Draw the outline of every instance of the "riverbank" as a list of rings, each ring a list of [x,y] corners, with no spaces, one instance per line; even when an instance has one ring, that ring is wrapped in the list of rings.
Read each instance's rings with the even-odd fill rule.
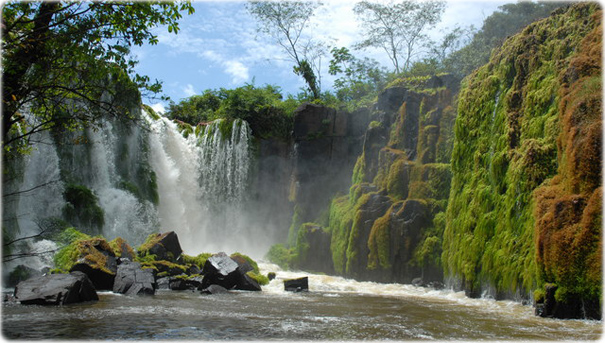
[[[259,292],[240,291],[227,294],[206,296],[192,291],[159,291],[152,297],[132,297],[106,292],[99,292],[100,301],[55,307],[27,306],[3,302],[3,336],[8,339],[36,339],[120,340],[133,339],[166,340],[339,340],[410,340],[423,339],[446,340],[596,340],[602,335],[602,321],[545,319],[533,315],[533,308],[515,302],[468,298],[461,292],[416,287],[409,285],[362,282],[337,277],[282,270],[275,265],[259,263],[262,274],[274,271],[278,276]],[[283,280],[301,276],[309,276],[309,292],[295,293],[283,291]]]

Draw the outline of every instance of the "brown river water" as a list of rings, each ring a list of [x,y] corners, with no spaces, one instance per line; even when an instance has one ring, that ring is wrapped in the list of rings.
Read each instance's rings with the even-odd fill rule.
[[[601,339],[603,321],[545,319],[533,315],[533,308],[516,302],[487,299],[469,299],[461,292],[446,290],[439,291],[407,285],[360,282],[336,277],[298,272],[285,272],[270,264],[261,264],[262,272],[276,271],[278,278],[263,288],[263,292],[236,292],[229,294],[205,296],[193,291],[158,291],[155,296],[130,297],[101,291],[99,301],[58,307],[26,306],[15,303],[4,303],[2,307],[2,332],[5,339],[40,340],[187,340],[204,341],[227,340],[261,340],[265,341],[334,340],[526,340],[549,341],[555,340],[576,341]],[[283,279],[309,275],[309,292],[292,293],[283,291]]]

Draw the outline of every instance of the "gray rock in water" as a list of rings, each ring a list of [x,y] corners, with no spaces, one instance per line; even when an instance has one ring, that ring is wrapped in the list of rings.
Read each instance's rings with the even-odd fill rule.
[[[128,295],[146,294],[151,295],[155,294],[156,285],[152,269],[142,269],[141,264],[137,262],[127,262],[119,265],[117,271],[113,287],[113,292]]]
[[[219,285],[213,284],[211,285],[210,285],[206,288],[202,289],[201,292],[203,294],[222,294],[229,293],[229,291],[225,288]]]
[[[296,279],[284,280],[284,286],[286,291],[297,292],[308,291],[308,277],[303,277]]]
[[[94,287],[87,275],[81,272],[73,272],[69,274],[51,274],[38,277],[23,281],[18,284],[15,289],[15,298],[23,304],[54,305],[62,305],[81,302],[99,300],[98,296]]]

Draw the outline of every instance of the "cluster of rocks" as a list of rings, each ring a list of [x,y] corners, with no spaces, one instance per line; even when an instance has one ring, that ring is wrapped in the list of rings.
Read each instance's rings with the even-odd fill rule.
[[[133,250],[124,242],[119,246],[118,253],[102,238],[95,238],[80,243],[79,257],[67,274],[47,274],[19,282],[15,288],[15,299],[23,304],[59,305],[87,301],[98,300],[97,290],[107,290],[126,295],[154,295],[157,289],[184,290],[198,290],[205,294],[225,293],[231,290],[262,291],[257,281],[247,274],[255,268],[244,258],[237,254],[229,256],[223,252],[210,256],[202,267],[189,263],[185,263],[181,257],[182,251],[176,233],[169,232],[153,236],[137,251],[143,262],[136,262]]]

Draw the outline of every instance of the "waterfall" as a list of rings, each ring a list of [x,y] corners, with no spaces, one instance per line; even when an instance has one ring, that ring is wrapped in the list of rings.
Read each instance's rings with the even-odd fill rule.
[[[131,125],[125,134],[119,134],[118,129],[113,122],[106,119],[99,130],[89,130],[90,142],[90,169],[92,178],[86,181],[87,186],[95,191],[99,199],[99,205],[104,211],[104,225],[102,233],[106,238],[111,239],[120,236],[135,246],[142,243],[148,234],[154,231],[157,225],[154,206],[150,201],[140,199],[131,191],[120,188],[120,181],[124,182],[118,172],[119,167],[117,163],[124,164],[132,163],[129,154],[125,154],[126,160],[117,156],[119,150],[117,145],[123,145],[123,149],[131,150],[132,145],[136,147],[136,139],[141,133],[138,127]],[[139,160],[134,163],[146,163]]]
[[[12,179],[3,181],[3,224],[9,231],[17,234],[14,238],[34,235],[40,231],[39,225],[69,225],[92,235],[101,234],[109,240],[119,236],[125,239],[136,249],[150,233],[172,231],[178,232],[183,249],[189,254],[224,251],[229,252],[241,251],[261,258],[271,243],[264,231],[263,221],[249,201],[251,165],[253,161],[250,147],[251,131],[247,123],[241,120],[217,120],[188,135],[183,134],[176,123],[165,118],[152,119],[141,110],[142,126],[109,118],[103,119],[100,125],[76,132],[42,132],[33,137],[36,142],[30,154],[19,157],[17,162],[11,161]],[[100,209],[102,219],[98,224],[84,218],[74,209],[85,200],[67,198],[68,189],[85,190],[94,197],[85,205]],[[20,259],[4,266],[7,273],[16,265],[24,263],[37,269],[47,266],[52,268],[52,253],[33,260]],[[38,239],[22,242],[20,249],[32,252],[57,249],[56,243]]]
[[[57,151],[48,132],[40,132],[32,135],[31,140],[37,142],[36,147],[27,155],[23,156],[11,167],[15,177],[4,183],[3,200],[3,228],[15,234],[14,239],[35,236],[47,227],[49,219],[61,217],[63,184],[61,180]],[[54,242],[47,240],[23,240],[18,243],[12,244],[10,248],[12,253],[27,252],[33,256],[14,260],[4,265],[4,269],[11,270],[19,264],[24,264],[35,269],[40,269],[52,265],[52,257],[57,247]]]
[[[174,231],[179,235],[182,247],[188,254],[196,254],[202,252],[234,251],[248,248],[250,239],[247,228],[246,200],[249,188],[250,150],[250,129],[247,123],[241,120],[228,121],[219,119],[201,128],[197,134],[190,134],[185,138],[176,123],[165,118],[153,119],[145,115],[152,132],[150,136],[151,165],[157,176],[160,199],[158,210],[161,231]]]

